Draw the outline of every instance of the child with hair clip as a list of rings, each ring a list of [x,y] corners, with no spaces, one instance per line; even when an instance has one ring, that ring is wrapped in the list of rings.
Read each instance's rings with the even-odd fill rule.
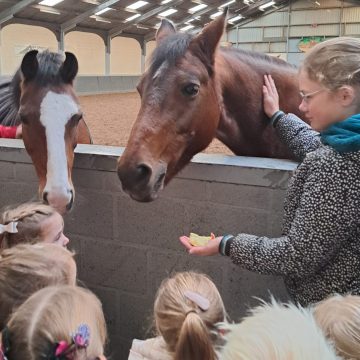
[[[106,337],[106,326],[101,304],[97,297],[90,291],[79,287],[67,286],[55,286],[42,289],[34,294],[13,313],[6,326],[1,333],[1,343],[0,360],[106,360],[103,354]]]
[[[225,344],[220,351],[219,360],[330,360],[341,360],[336,355],[335,351],[322,332],[318,327],[309,309],[298,307],[292,304],[279,304],[273,300],[271,304],[264,304],[251,310],[251,314],[243,319],[239,324],[229,324],[219,325],[219,327],[225,334]]]
[[[51,243],[57,244],[61,246],[66,246],[69,242],[69,240],[63,233],[64,224],[62,216],[52,207],[39,202],[29,202],[13,207],[7,207],[0,215],[0,249],[9,248],[21,243],[28,243],[32,244],[40,242]]]
[[[9,249],[3,250],[0,256],[0,330],[4,327],[8,318],[15,309],[19,306],[30,296],[38,290],[45,287],[53,285],[70,285],[75,286],[76,282],[76,265],[72,253],[64,248],[53,244],[45,244],[32,245],[28,244],[22,244]]]
[[[284,213],[282,233],[276,237],[259,236],[255,234],[239,233],[234,235],[228,234],[209,241],[205,246],[194,247],[187,236],[179,238],[190,254],[203,256],[219,254],[229,257],[232,262],[248,270],[267,275],[277,275],[283,277],[288,291],[293,301],[304,306],[323,300],[334,293],[360,295],[360,141],[360,38],[334,38],[318,44],[307,53],[299,72],[299,87],[302,100],[299,108],[309,120],[311,127],[293,114],[286,114],[279,109],[279,96],[274,81],[270,75],[264,75],[263,97],[264,111],[270,119],[269,125],[273,126],[281,139],[301,162],[290,179],[284,206]]]
[[[322,330],[325,335],[334,345],[338,353],[343,359],[350,360],[360,360],[360,296],[346,295],[347,296],[335,295],[313,306],[313,313],[318,325]]]
[[[222,299],[214,283],[206,275],[193,272],[180,272],[164,280],[158,290],[154,305],[154,314],[156,330],[159,336],[145,341],[134,340],[128,360],[136,360],[140,359],[153,360],[216,360],[215,347],[219,339],[216,330],[215,324],[219,322],[225,322],[226,314]]]

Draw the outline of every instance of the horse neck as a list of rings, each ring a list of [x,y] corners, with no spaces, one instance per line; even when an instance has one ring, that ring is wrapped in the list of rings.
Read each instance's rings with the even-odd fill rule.
[[[220,48],[215,59],[215,70],[216,82],[218,89],[218,96],[222,107],[222,111],[216,137],[233,151],[237,155],[260,156],[272,156],[271,144],[270,143],[273,139],[272,129],[266,129],[268,122],[263,110],[262,95],[263,75],[270,72],[279,82],[280,88],[288,88],[294,90],[294,98],[297,99],[296,78],[296,70],[285,64],[282,66],[275,61],[264,62],[264,60],[252,61],[254,59],[246,59],[247,54],[234,50],[229,49],[225,50]],[[296,112],[297,104],[283,107],[286,112]],[[280,150],[278,157],[287,157],[287,154],[282,155],[283,150]]]

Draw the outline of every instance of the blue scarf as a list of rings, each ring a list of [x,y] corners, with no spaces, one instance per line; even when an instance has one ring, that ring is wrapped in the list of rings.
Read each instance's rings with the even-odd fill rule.
[[[360,150],[360,114],[356,114],[340,122],[335,124],[331,126],[320,134],[322,143],[330,146],[340,153],[354,152]]]

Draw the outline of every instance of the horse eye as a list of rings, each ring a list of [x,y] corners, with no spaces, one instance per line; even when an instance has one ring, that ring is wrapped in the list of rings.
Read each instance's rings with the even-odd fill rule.
[[[183,94],[189,96],[196,96],[198,94],[199,90],[199,85],[195,84],[187,84],[182,90]]]

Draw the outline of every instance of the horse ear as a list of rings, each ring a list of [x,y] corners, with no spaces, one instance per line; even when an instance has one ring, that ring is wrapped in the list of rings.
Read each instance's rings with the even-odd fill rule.
[[[156,33],[156,35],[155,37],[157,45],[165,38],[168,37],[168,36],[176,33],[176,29],[172,22],[166,19],[162,19],[161,25],[160,26]]]
[[[59,72],[61,77],[65,84],[66,83],[72,83],[72,82],[76,76],[78,71],[78,63],[77,59],[74,54],[73,54],[69,52],[65,52],[66,57],[65,60],[60,68]]]
[[[224,10],[223,14],[219,16],[205,27],[200,34],[195,37],[193,41],[197,43],[200,47],[206,56],[212,63],[214,58],[215,51],[220,41],[225,29],[228,10],[227,6]]]
[[[20,68],[25,80],[29,80],[33,79],[36,75],[38,68],[38,63],[37,56],[38,52],[37,50],[33,50],[26,53],[22,61],[21,66]]]

